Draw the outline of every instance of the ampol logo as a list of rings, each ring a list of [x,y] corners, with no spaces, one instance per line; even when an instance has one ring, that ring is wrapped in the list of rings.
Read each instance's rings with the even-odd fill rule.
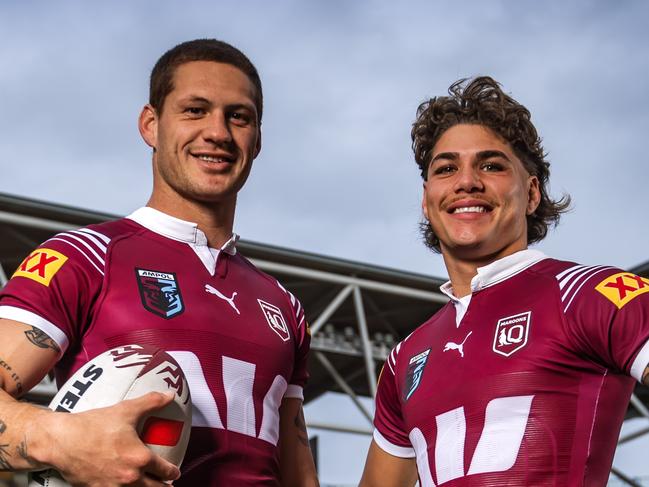
[[[529,330],[531,322],[531,311],[522,313],[503,318],[498,321],[495,331],[493,346],[493,351],[503,356],[508,357],[525,346],[528,340]]]

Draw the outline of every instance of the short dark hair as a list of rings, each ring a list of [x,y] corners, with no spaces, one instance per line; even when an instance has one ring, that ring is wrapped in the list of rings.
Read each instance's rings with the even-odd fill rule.
[[[539,205],[533,214],[527,216],[527,237],[528,243],[538,242],[546,236],[549,226],[558,224],[561,214],[569,209],[570,203],[570,195],[564,195],[560,200],[552,200],[548,194],[549,164],[536,129],[532,123],[529,110],[504,92],[497,81],[486,75],[470,79],[461,79],[455,82],[449,87],[448,96],[441,96],[430,99],[419,106],[411,134],[413,151],[423,179],[427,180],[427,173],[435,144],[448,129],[459,124],[475,124],[487,127],[505,140],[511,147],[530,175],[537,176],[541,197]],[[436,252],[440,252],[440,242],[428,222],[423,221],[421,228],[426,245]]]
[[[255,104],[257,109],[259,123],[261,122],[263,106],[263,97],[261,81],[257,70],[250,60],[239,50],[226,42],[214,39],[197,39],[178,44],[161,56],[152,70],[150,80],[149,103],[160,114],[167,96],[174,89],[173,82],[176,67],[186,63],[196,61],[210,61],[232,65],[242,71],[256,88]]]

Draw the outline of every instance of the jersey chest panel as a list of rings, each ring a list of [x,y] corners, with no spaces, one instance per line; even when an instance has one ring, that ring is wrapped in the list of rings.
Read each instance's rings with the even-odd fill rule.
[[[83,347],[74,357],[71,372],[91,357],[110,347],[127,343],[151,344],[172,352],[187,374],[194,405],[194,427],[212,432],[196,436],[202,441],[193,442],[186,459],[187,468],[201,470],[205,462],[224,461],[233,454],[250,459],[249,451],[255,451],[257,465],[248,472],[264,472],[267,479],[277,478],[277,432],[279,421],[278,408],[292,374],[296,355],[293,312],[285,294],[276,283],[257,272],[238,256],[220,255],[219,259],[228,259],[226,275],[210,275],[189,246],[131,237],[127,241],[117,242],[107,262],[104,286],[91,321],[82,339]],[[219,474],[231,480],[237,478],[236,461]]]
[[[418,442],[428,448],[428,463],[441,481],[457,481],[447,485],[469,485],[472,478],[484,486],[493,481],[500,485],[527,485],[552,485],[557,481],[568,481],[570,472],[579,471],[583,479],[583,465],[587,460],[583,454],[585,442],[589,441],[597,402],[605,376],[603,367],[576,353],[566,333],[560,303],[554,288],[542,279],[521,281],[516,278],[475,293],[460,326],[456,327],[454,310],[451,304],[437,315],[417,334],[407,340],[400,351],[396,371],[402,410],[407,432],[415,431],[413,445]],[[417,371],[418,358],[429,349],[423,370]],[[495,450],[502,452],[502,463],[493,460]],[[629,381],[621,377],[619,391],[624,390]]]

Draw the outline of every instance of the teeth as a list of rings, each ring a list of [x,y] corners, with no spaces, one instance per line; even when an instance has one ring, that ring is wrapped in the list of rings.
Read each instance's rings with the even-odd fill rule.
[[[486,211],[484,207],[480,206],[475,206],[471,207],[460,207],[453,210],[453,213],[483,213]]]
[[[199,159],[210,162],[226,162],[225,159],[221,158],[219,158],[203,155],[201,155],[196,157],[200,158]]]

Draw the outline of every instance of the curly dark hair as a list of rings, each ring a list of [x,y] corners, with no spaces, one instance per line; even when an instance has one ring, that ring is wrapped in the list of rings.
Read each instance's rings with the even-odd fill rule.
[[[547,186],[550,172],[548,162],[538,134],[531,120],[530,112],[522,105],[502,91],[499,83],[487,75],[470,79],[461,79],[452,84],[448,89],[449,96],[441,96],[430,99],[419,106],[411,134],[415,160],[420,169],[422,177],[426,181],[434,146],[447,129],[459,124],[475,124],[487,127],[507,141],[530,175],[537,176],[541,198],[538,208],[532,214],[527,216],[527,235],[528,243],[538,242],[546,236],[549,226],[558,224],[561,214],[567,211],[570,205],[570,195],[564,195],[560,200],[552,200],[548,194]],[[423,221],[420,226],[426,245],[436,252],[440,253],[440,242],[427,221]]]

